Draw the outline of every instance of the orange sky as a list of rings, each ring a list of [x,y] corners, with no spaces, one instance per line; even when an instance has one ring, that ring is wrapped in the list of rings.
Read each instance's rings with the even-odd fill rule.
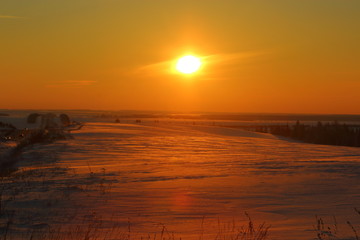
[[[356,0],[279,0],[273,1],[209,0],[157,1],[113,0],[76,0],[72,1],[56,0],[17,1],[1,0],[0,5],[0,109],[109,109],[235,112],[320,113],[337,113],[360,114],[360,13],[360,1]],[[203,65],[200,71],[192,76],[186,76],[172,72],[175,60],[188,52],[203,58]]]

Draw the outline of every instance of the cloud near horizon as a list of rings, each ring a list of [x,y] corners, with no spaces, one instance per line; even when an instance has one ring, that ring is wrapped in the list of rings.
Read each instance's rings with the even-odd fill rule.
[[[200,58],[204,65],[229,65],[236,64],[240,61],[245,61],[256,58],[257,58],[274,53],[271,51],[255,51],[251,52],[241,52],[235,53],[215,54],[204,56],[197,56]],[[148,75],[167,74],[178,74],[174,69],[178,58],[176,59],[169,60],[143,66],[135,70],[135,71],[142,74],[147,73]]]
[[[94,84],[98,81],[86,80],[68,80],[64,81],[55,81],[51,84],[46,85],[45,87],[50,88],[65,87],[80,87],[89,86]]]
[[[4,15],[0,15],[0,19],[24,19],[25,17],[18,16]]]

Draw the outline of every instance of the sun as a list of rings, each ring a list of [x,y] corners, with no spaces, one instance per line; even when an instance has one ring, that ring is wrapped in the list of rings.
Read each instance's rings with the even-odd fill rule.
[[[176,68],[178,71],[184,74],[190,74],[195,72],[199,70],[199,69],[202,64],[200,58],[190,55],[189,55],[181,57],[177,62],[176,67]]]

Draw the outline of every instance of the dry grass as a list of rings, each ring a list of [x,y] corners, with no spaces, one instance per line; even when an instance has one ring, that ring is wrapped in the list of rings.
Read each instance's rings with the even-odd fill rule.
[[[162,225],[160,230],[158,232],[149,234],[143,236],[133,231],[130,221],[126,227],[122,227],[115,225],[110,228],[103,228],[101,219],[95,216],[91,221],[84,221],[83,223],[73,226],[65,228],[52,228],[49,226],[39,226],[39,229],[32,229],[25,233],[20,233],[12,232],[11,227],[11,220],[5,227],[1,240],[8,240],[12,239],[21,240],[104,240],[187,240],[177,236],[172,232],[168,231],[166,226]],[[218,222],[218,233],[211,237],[206,234],[206,229],[203,229],[199,235],[198,240],[263,240],[267,239],[269,227],[263,224],[256,226],[247,213],[248,222],[245,224],[237,226],[236,222],[228,223],[222,223]]]
[[[269,226],[264,223],[260,224],[256,226],[252,219],[250,218],[249,214],[245,212],[245,214],[248,220],[247,224],[243,224],[238,226],[236,222],[234,221],[231,223],[225,224],[221,224],[219,220],[218,223],[218,232],[214,239],[217,240],[262,240],[267,239],[268,233],[270,226]],[[199,238],[202,239],[204,238]]]
[[[333,216],[333,223],[329,225],[330,224],[325,224],[323,219],[320,217],[316,217],[316,224],[314,227],[317,237],[318,240],[358,240],[360,239],[358,230],[360,226],[356,226],[349,221],[346,221],[347,229],[340,231],[338,227],[338,223],[336,218],[337,217]],[[354,208],[356,214],[360,216],[360,211],[356,208]]]

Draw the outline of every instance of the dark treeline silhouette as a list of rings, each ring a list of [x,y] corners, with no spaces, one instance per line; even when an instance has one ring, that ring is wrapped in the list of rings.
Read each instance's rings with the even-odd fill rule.
[[[360,147],[360,125],[339,124],[338,122],[329,123],[325,123],[319,122],[315,125],[307,125],[300,123],[298,120],[295,125],[264,125],[242,126],[240,128],[247,130],[266,133],[270,133],[276,135],[287,137],[309,143],[332,145],[350,146],[355,147]]]

